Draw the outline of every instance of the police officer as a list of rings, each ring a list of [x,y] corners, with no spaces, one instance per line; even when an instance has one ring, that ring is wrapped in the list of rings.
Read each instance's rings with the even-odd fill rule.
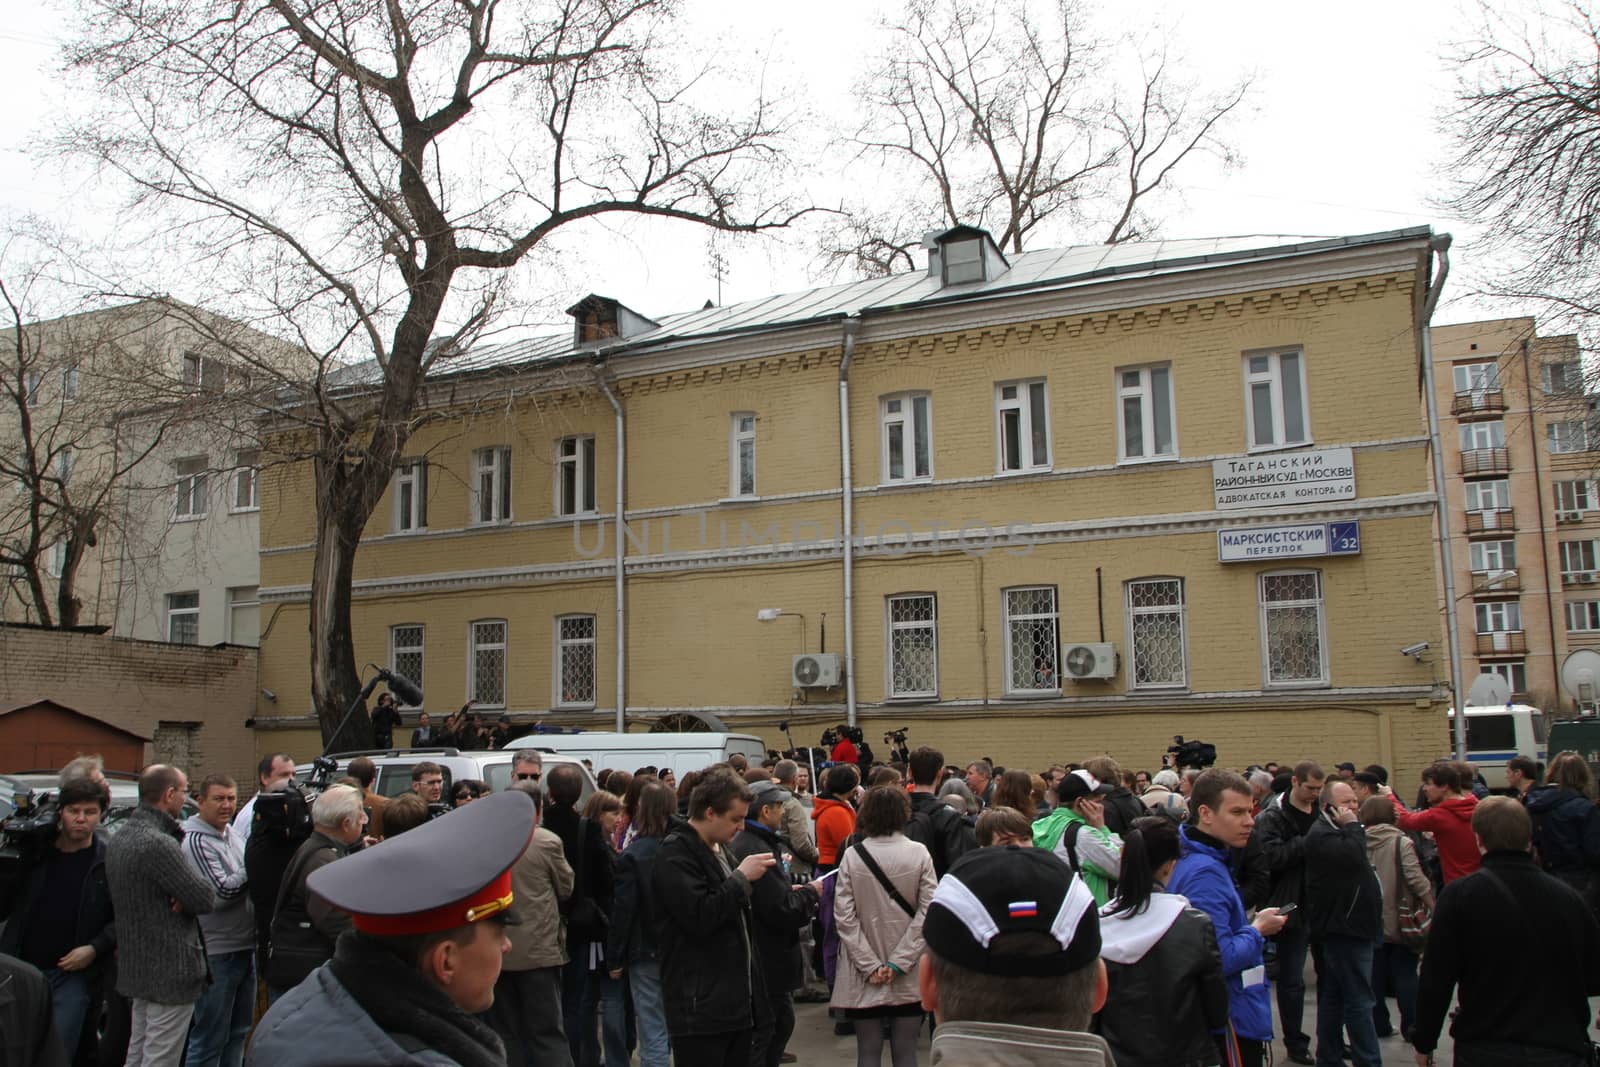
[[[309,890],[352,915],[354,929],[340,935],[333,959],[279,999],[258,1024],[246,1061],[253,1067],[293,1067],[329,1064],[501,1067],[506,1057],[500,1038],[476,1016],[490,1007],[507,943],[501,925],[512,899],[510,868],[525,850],[538,820],[532,799],[521,791],[499,793],[316,871],[307,882]]]

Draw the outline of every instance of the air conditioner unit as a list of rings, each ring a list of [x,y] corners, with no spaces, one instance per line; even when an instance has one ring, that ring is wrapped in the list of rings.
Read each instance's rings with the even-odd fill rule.
[[[1562,511],[1557,513],[1557,519],[1558,523],[1574,523],[1582,521],[1583,515],[1582,511]]]
[[[1097,679],[1108,679],[1114,677],[1118,669],[1118,657],[1115,644],[1110,643],[1092,643],[1071,646],[1067,648],[1064,660],[1067,677],[1080,680]]]
[[[1584,584],[1594,584],[1596,580],[1596,576],[1594,572],[1580,572],[1575,577],[1578,582]]]
[[[796,688],[831,688],[839,685],[841,676],[840,659],[837,653],[797,654],[792,659],[792,685]]]

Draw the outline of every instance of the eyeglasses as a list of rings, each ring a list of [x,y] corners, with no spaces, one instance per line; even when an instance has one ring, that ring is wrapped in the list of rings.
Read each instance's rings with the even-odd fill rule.
[[[518,773],[514,776],[517,781],[524,781],[528,780],[537,781],[541,779],[541,774],[537,773]]]

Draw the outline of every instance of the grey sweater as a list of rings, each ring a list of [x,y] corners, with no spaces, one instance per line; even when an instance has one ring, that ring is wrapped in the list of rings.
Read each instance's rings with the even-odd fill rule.
[[[107,856],[107,874],[118,930],[118,964],[117,991],[128,998],[175,1005],[192,1003],[204,992],[208,970],[197,916],[211,912],[214,902],[213,886],[185,861],[180,845],[181,831],[174,817],[142,803],[110,840]]]
[[[247,888],[243,838],[230,825],[219,831],[196,814],[182,823],[184,856],[191,866],[211,884],[214,894],[214,910],[199,920],[208,956],[216,956],[255,949],[256,943],[254,911]]]

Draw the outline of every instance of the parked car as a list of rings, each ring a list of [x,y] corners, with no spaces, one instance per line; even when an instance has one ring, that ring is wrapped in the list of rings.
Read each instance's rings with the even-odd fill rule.
[[[723,732],[651,732],[629,733],[584,731],[571,734],[531,734],[508,742],[506,749],[533,747],[548,753],[557,753],[580,760],[589,760],[595,768],[613,768],[631,772],[642,766],[668,767],[680,778],[689,771],[702,769],[716,763],[725,763],[735,753],[745,755],[754,767],[766,758],[766,748],[761,738],[751,734]]]
[[[1546,761],[1547,730],[1545,716],[1539,708],[1520,704],[1486,707],[1468,706],[1466,710],[1467,760],[1480,772],[1491,791],[1507,789],[1506,763],[1519,753],[1542,763]],[[1449,711],[1449,752],[1454,746],[1454,708]]]
[[[138,805],[138,776],[124,772],[106,771],[105,775],[111,791],[111,802],[100,823],[107,833],[114,833],[120,824]],[[23,791],[30,791],[35,795],[56,793],[59,779],[58,772],[35,769],[0,775],[0,786],[4,787],[4,806],[0,808],[0,818],[8,815],[15,809],[13,796]],[[198,812],[198,806],[192,798],[187,798],[179,822]]]
[[[475,779],[483,781],[496,793],[511,785],[512,763],[516,752],[507,750],[465,751],[447,747],[410,749],[406,748],[344,752],[329,754],[338,762],[334,778],[345,776],[351,760],[364,755],[371,758],[377,767],[377,776],[373,784],[374,793],[387,797],[395,797],[410,791],[412,770],[419,762],[430,761],[440,765],[444,775],[444,796],[448,799],[453,782],[460,779]],[[574,765],[584,778],[580,806],[596,789],[593,776],[577,758],[549,753],[541,753],[546,771],[558,764]],[[297,767],[295,776],[302,784],[310,780],[313,768],[308,764]]]

